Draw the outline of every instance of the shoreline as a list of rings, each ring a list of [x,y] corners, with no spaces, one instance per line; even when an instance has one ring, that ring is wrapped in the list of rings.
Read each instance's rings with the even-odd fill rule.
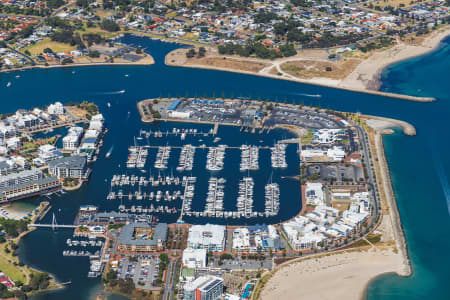
[[[89,63],[73,63],[64,65],[58,64],[60,65],[47,65],[49,66],[41,65],[27,66],[19,68],[0,70],[0,73],[18,72],[26,70],[38,69],[42,69],[65,68],[75,67],[98,66],[149,66],[155,64],[155,60],[150,54],[146,53],[147,57],[142,59],[148,59],[151,61],[144,63],[134,62],[128,63],[120,62],[114,63],[107,62]]]
[[[199,69],[211,70],[235,73],[269,78],[294,82],[310,85],[331,88],[353,92],[361,93],[392,98],[402,100],[412,101],[419,102],[425,102],[425,103],[437,101],[437,99],[433,97],[418,97],[416,96],[399,94],[368,89],[350,87],[342,86],[337,85],[328,83],[320,82],[320,79],[329,79],[323,78],[314,80],[310,80],[297,78],[291,78],[283,77],[276,75],[261,73],[256,73],[248,71],[231,69],[202,65],[195,64],[189,65],[179,65],[170,63],[166,63],[167,66],[188,68]]]
[[[380,79],[384,70],[393,64],[427,54],[438,49],[444,39],[450,36],[450,25],[437,30],[424,39],[422,43],[428,46],[417,46],[402,44],[398,44],[391,48],[380,52],[375,52],[368,58],[364,60],[346,77],[341,80],[335,80],[323,77],[319,77],[310,79],[303,79],[290,76],[271,74],[264,70],[277,68],[277,60],[270,61],[247,58],[237,57],[238,61],[253,63],[269,63],[273,65],[264,68],[256,72],[194,63],[184,62],[176,62],[170,61],[169,56],[181,51],[187,51],[183,48],[178,48],[168,53],[165,58],[165,62],[166,66],[179,67],[194,68],[223,71],[270,78],[301,83],[362,93],[387,97],[403,100],[422,102],[432,102],[438,100],[433,97],[407,95],[381,91]],[[225,57],[230,59],[234,58],[226,55],[209,56],[217,58]],[[298,60],[303,59],[299,57]],[[289,61],[295,59],[291,58]]]
[[[434,51],[438,50],[444,40],[450,36],[450,26],[448,25],[431,32],[427,38],[426,36],[420,45],[414,45],[398,44],[393,47],[381,52],[376,52],[357,66],[340,84],[344,87],[352,86],[354,87],[379,90],[381,87],[381,77],[385,70],[394,64],[395,64],[431,53]]]
[[[384,197],[385,203],[381,197],[379,205],[381,207],[380,218],[376,225],[372,228],[371,233],[382,227],[386,227],[383,221],[383,208],[388,208],[389,212],[389,224],[390,228],[385,235],[386,237],[390,233],[392,240],[394,241],[402,261],[402,268],[396,273],[400,276],[410,276],[412,273],[411,263],[408,254],[406,241],[398,209],[386,158],[382,139],[382,135],[392,133],[387,129],[395,127],[401,127],[405,135],[413,137],[416,133],[415,127],[407,122],[394,119],[368,115],[362,115],[366,126],[371,128],[371,130],[363,129],[369,136],[369,150],[372,157],[376,157],[379,163],[376,164],[375,175],[380,193],[382,195],[380,187],[383,187]],[[300,140],[302,127],[276,124],[273,128],[281,128],[291,132]],[[185,120],[166,118],[164,119],[153,119],[156,121],[161,120],[187,123],[204,124],[216,124],[216,122],[195,121],[190,119]],[[153,99],[144,99],[136,104],[139,108],[144,104]],[[296,216],[300,215],[305,210],[304,199],[302,196],[302,208]],[[141,121],[145,123],[143,110],[139,109]],[[217,123],[224,126],[230,125],[232,126],[237,124]],[[234,101],[237,99],[224,99],[224,101]],[[326,253],[333,254],[337,252],[332,251]],[[291,104],[282,104],[280,105],[291,106]],[[370,142],[371,138],[374,140],[373,144]],[[369,123],[374,120],[375,124]],[[291,218],[283,222],[288,222]]]

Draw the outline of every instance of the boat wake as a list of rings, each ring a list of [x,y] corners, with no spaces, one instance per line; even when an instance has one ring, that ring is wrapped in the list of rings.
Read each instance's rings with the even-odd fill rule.
[[[125,88],[124,90],[116,91],[109,92],[105,92],[95,93],[98,95],[109,95],[124,94],[126,92]]]
[[[295,93],[295,95],[303,96],[308,97],[316,98],[320,98],[323,96],[320,94],[313,94],[299,93]]]
[[[443,166],[440,159],[439,158],[438,154],[434,151],[433,156],[433,158],[438,177],[446,200],[449,216],[450,214],[450,187],[447,175],[446,174]]]

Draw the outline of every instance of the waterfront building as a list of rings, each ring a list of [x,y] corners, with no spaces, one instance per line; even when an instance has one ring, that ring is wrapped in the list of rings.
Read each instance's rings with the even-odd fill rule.
[[[64,157],[53,160],[48,163],[48,169],[50,174],[57,177],[58,179],[73,178],[83,179],[86,175],[87,167],[86,158],[82,156],[71,156],[69,157]]]
[[[277,251],[283,248],[276,230],[272,225],[269,231],[269,226],[263,225],[255,225],[253,226],[243,227],[237,228],[233,231],[233,235],[232,248],[233,252],[257,253],[258,252],[269,252],[270,250]]]
[[[21,139],[17,137],[12,137],[6,140],[6,145],[8,149],[18,149],[21,145]]]
[[[0,122],[0,138],[3,139],[7,139],[13,137],[14,137],[17,135],[17,131],[15,127],[10,125],[6,125],[2,122],[1,124]]]
[[[185,300],[213,300],[220,299],[222,295],[223,291],[223,279],[213,276],[207,275],[209,276],[203,276],[198,278],[191,282],[184,284]]]
[[[338,136],[344,133],[341,129],[316,129],[318,130],[314,130],[312,143],[319,144],[330,144],[335,142],[338,138]]]
[[[204,268],[206,267],[207,259],[207,254],[205,249],[200,249],[186,248],[183,252],[182,260],[183,266],[189,268],[193,269],[200,268]]]
[[[54,104],[50,104],[47,109],[47,112],[50,114],[59,115],[64,114],[64,108],[62,103],[60,102],[55,102]]]
[[[136,254],[144,254],[164,250],[167,237],[168,227],[166,223],[159,223],[153,226],[146,223],[135,222],[126,225],[122,227],[119,237],[117,249],[119,253]]]
[[[183,119],[189,119],[191,116],[191,112],[189,111],[182,112],[180,111],[169,111],[169,117]]]
[[[226,227],[221,225],[215,225],[208,224],[204,225],[196,225],[192,226],[189,230],[188,241],[188,247],[196,249],[204,249],[208,251],[218,252],[222,252],[224,250],[226,235]]]
[[[59,152],[55,146],[47,144],[48,145],[43,145],[38,148],[38,157],[37,159],[43,164],[45,164],[52,160],[59,158],[63,156],[62,153]]]
[[[66,150],[74,150],[79,146],[81,137],[83,133],[83,127],[74,126],[70,128],[69,127],[68,133],[63,139],[63,148]]]
[[[33,169],[0,177],[0,202],[12,201],[30,196],[37,195],[51,190],[60,189],[60,184],[55,176],[45,177],[43,173],[40,169]]]
[[[7,175],[18,171],[18,167],[15,161],[12,159],[4,157],[0,157],[0,175],[2,176]]]

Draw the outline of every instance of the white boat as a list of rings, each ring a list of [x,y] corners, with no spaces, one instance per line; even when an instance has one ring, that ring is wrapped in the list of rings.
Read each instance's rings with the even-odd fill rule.
[[[8,82],[6,86],[6,87],[10,87],[11,86],[11,82]]]
[[[111,107],[111,105],[109,101],[107,104],[108,107]]]
[[[114,146],[112,146],[106,154],[105,156],[108,160],[109,159],[111,155],[114,148]]]

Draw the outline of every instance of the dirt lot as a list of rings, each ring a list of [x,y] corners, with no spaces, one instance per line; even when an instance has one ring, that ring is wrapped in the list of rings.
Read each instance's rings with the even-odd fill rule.
[[[220,68],[245,71],[250,72],[258,72],[264,68],[270,65],[270,63],[267,63],[230,57],[225,58],[210,50],[207,51],[205,57],[201,58],[194,57],[188,59],[186,56],[187,49],[178,49],[173,51],[166,56],[166,63],[170,65],[189,65],[193,66],[198,65],[205,66],[209,66],[213,68]]]
[[[219,68],[226,68],[245,71],[254,72],[258,72],[265,67],[269,66],[269,64],[262,63],[258,62],[245,61],[237,60],[239,59],[229,58],[225,59],[220,57],[207,57],[203,58],[195,58],[188,60],[187,64],[191,64],[196,65],[196,64],[207,65]]]
[[[337,63],[325,61],[319,61],[303,60],[288,62],[284,63],[280,66],[283,71],[291,75],[304,79],[309,79],[317,77],[322,77],[334,79],[342,79],[352,72],[361,61],[358,59],[343,59]]]

